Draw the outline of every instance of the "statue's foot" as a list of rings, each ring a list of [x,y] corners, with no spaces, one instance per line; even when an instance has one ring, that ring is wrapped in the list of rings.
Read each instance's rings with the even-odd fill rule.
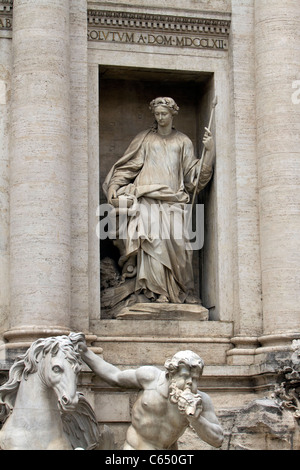
[[[186,298],[185,303],[187,304],[202,305],[202,301],[201,300],[197,295],[189,293]]]
[[[157,299],[156,302],[159,303],[169,303],[169,301],[168,297],[164,295],[160,295]]]

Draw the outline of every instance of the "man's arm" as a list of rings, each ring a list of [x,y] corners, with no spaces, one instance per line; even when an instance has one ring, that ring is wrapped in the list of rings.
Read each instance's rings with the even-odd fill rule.
[[[156,368],[152,367],[141,367],[135,370],[134,369],[126,370],[121,370],[117,367],[107,362],[87,348],[83,342],[80,346],[80,350],[82,358],[87,365],[92,369],[94,373],[111,385],[127,388],[137,388],[139,389],[144,388],[145,382],[153,380],[156,374]]]
[[[206,393],[200,392],[202,399],[202,410],[196,411],[195,416],[187,416],[190,424],[202,440],[215,447],[221,447],[224,437],[223,430],[215,414],[212,402],[210,398]]]

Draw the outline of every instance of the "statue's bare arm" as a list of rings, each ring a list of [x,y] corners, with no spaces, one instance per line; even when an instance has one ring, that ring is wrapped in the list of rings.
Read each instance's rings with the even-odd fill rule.
[[[121,370],[117,367],[107,362],[95,354],[82,343],[80,347],[82,358],[86,363],[95,373],[97,375],[111,385],[127,388],[132,388],[143,389],[157,377],[160,372],[156,367],[148,366],[140,367],[136,369]]]
[[[202,410],[195,414],[195,416],[188,416],[188,419],[191,425],[202,440],[215,447],[220,447],[222,444],[224,438],[223,431],[215,414],[214,408],[211,400],[209,396],[203,392],[201,392],[202,398]]]

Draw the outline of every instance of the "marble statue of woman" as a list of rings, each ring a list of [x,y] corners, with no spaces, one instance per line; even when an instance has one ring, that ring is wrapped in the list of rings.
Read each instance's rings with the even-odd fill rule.
[[[175,233],[178,226],[182,225],[186,207],[196,186],[196,192],[201,191],[210,180],[213,172],[214,144],[210,131],[206,129],[203,142],[206,149],[199,179],[197,178],[200,166],[199,161],[195,156],[191,139],[173,127],[173,120],[179,109],[174,99],[166,97],[159,97],[150,102],[150,109],[154,115],[156,123],[154,127],[138,134],[131,143],[125,153],[112,168],[106,178],[103,187],[109,203],[116,206],[121,197],[126,198],[129,205],[138,203],[139,211],[133,212],[131,216],[129,211],[127,236],[119,245],[121,257],[119,263],[123,268],[123,273],[127,270],[135,275],[135,292],[142,293],[153,302],[192,303],[191,296],[193,289],[192,253],[184,236],[178,237]],[[173,216],[170,224],[170,212]]]

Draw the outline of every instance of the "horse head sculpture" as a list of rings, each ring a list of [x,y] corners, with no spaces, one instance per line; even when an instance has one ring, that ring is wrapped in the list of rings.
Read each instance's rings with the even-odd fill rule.
[[[61,336],[39,339],[32,344],[25,354],[17,358],[10,370],[8,381],[0,389],[0,418],[4,423],[0,433],[0,449],[6,450],[29,449],[73,449],[77,447],[90,449],[98,447],[100,440],[98,425],[94,412],[84,397],[82,393],[77,392],[77,381],[82,363],[78,345],[86,340],[82,333],[70,333],[70,336]]]

